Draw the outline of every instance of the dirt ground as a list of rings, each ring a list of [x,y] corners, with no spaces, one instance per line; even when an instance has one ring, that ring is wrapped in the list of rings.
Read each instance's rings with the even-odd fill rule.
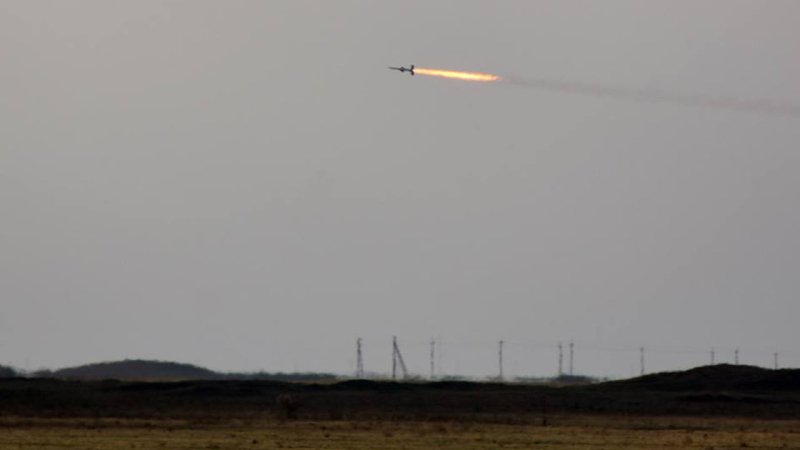
[[[316,422],[237,421],[219,422],[151,420],[6,418],[0,420],[0,449],[311,449],[498,449],[558,449],[581,448],[610,449],[710,449],[753,448],[800,449],[800,421],[766,421],[733,419],[657,418],[653,417],[642,419],[585,417],[560,420],[561,424],[552,426],[440,422],[380,422],[358,421]]]

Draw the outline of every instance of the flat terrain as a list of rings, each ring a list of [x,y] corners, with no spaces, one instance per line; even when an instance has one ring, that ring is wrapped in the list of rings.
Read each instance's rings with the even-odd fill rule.
[[[752,367],[719,365],[682,372],[656,374],[619,382],[573,386],[457,382],[401,383],[362,380],[325,383],[297,383],[270,381],[204,380],[146,382],[138,381],[87,381],[47,379],[0,379],[0,449],[285,449],[515,449],[530,448],[553,449],[582,448],[614,449],[677,448],[717,449],[728,448],[800,448],[800,370],[773,371]]]
[[[618,418],[575,418],[556,426],[535,426],[438,422],[380,422],[358,421],[314,422],[244,422],[238,421],[206,423],[179,422],[166,420],[148,421],[113,420],[22,420],[4,419],[0,425],[0,449],[7,449],[238,449],[401,449],[559,449],[580,448],[625,449],[683,449],[800,448],[800,421],[745,421],[733,419],[700,420],[688,418],[650,418],[645,420]]]

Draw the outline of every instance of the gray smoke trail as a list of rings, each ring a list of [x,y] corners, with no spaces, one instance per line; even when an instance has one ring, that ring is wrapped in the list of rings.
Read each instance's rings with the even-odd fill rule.
[[[763,114],[800,117],[800,105],[757,99],[741,99],[732,97],[688,94],[654,89],[641,89],[616,86],[543,79],[518,79],[503,77],[504,82],[516,85],[545,90],[584,95],[642,102],[651,102],[668,103],[687,106],[708,108],[720,110],[729,110]]]

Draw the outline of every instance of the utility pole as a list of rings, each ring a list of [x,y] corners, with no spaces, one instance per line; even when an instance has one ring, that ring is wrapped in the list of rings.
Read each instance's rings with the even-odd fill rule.
[[[393,336],[393,344],[392,367],[392,380],[396,379],[397,373],[397,367],[399,366],[401,370],[403,375],[403,379],[406,379],[408,376],[408,372],[400,351],[397,341],[396,336]]]
[[[640,375],[644,375],[645,371],[645,364],[644,347],[640,347]]]
[[[438,372],[439,377],[442,377],[444,373],[443,368],[444,368],[443,361],[444,348],[443,337],[439,335],[438,340],[438,353],[437,357],[438,361]]]
[[[558,374],[559,378],[563,376],[563,346],[561,342],[559,342],[558,345],[559,354],[558,363]]]
[[[775,352],[773,356],[774,356],[774,369],[777,370],[778,370],[778,352]]]
[[[712,347],[710,351],[710,364],[713,365],[715,364],[715,349]]]
[[[357,338],[357,358],[356,379],[363,379],[364,377],[363,355],[362,354],[362,338]]]
[[[739,365],[739,348],[736,348],[734,357],[735,355],[734,361],[735,365]]]
[[[499,373],[498,380],[502,382],[504,377],[503,372],[503,349],[504,341],[500,340],[498,343],[499,348],[498,353],[499,361],[498,359],[499,369]]]
[[[572,376],[574,375],[574,343],[572,340],[570,343],[570,356],[569,375]]]
[[[397,345],[396,340],[396,336],[393,336],[392,351],[392,380],[395,380],[396,378],[397,361],[396,354]]]
[[[436,341],[432,338],[431,337],[430,344],[430,378],[432,381],[435,377],[435,347]]]

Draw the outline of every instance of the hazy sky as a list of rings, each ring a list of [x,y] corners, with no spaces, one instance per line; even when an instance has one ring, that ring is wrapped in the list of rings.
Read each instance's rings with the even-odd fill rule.
[[[800,117],[578,95],[505,82],[475,83],[401,74],[385,67],[399,65],[486,72],[521,80],[549,80],[800,104],[799,2],[793,0],[417,1],[0,0],[0,363],[31,369],[127,358],[151,358],[190,362],[221,370],[353,370],[356,337],[363,337],[366,370],[384,372],[391,368],[390,337],[396,334],[410,370],[428,373],[428,339],[443,337],[443,373],[496,374],[497,340],[505,339],[507,375],[551,375],[557,370],[557,341],[576,342],[575,372],[625,377],[639,370],[638,347],[646,347],[648,370],[680,369],[707,362],[714,346],[717,361],[731,361],[738,346],[741,362],[772,366],[772,352],[780,351],[781,365],[800,365],[800,201]]]

